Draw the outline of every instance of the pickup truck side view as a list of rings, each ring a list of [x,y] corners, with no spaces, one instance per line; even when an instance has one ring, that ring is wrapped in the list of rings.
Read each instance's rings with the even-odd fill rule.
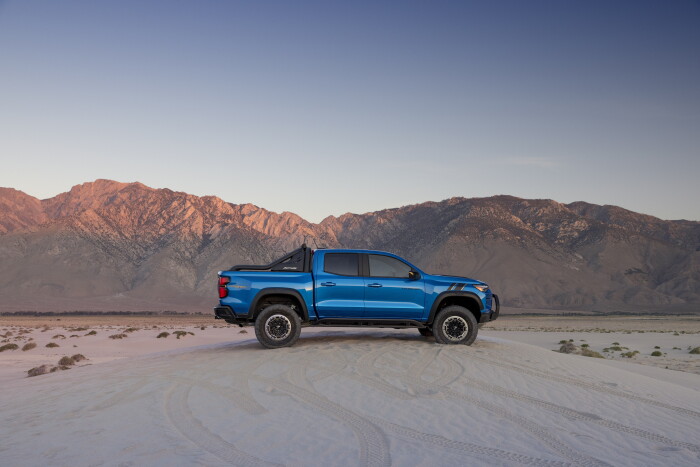
[[[500,307],[498,298],[485,283],[469,278],[427,274],[404,259],[393,254],[379,251],[342,249],[312,249],[303,244],[300,248],[267,265],[238,265],[218,273],[219,306],[214,308],[215,318],[241,326],[255,326],[256,337],[265,348],[277,348],[293,345],[299,337],[301,328],[305,326],[415,328],[425,337],[434,336],[437,343],[471,345],[476,338],[480,324],[497,319]]]

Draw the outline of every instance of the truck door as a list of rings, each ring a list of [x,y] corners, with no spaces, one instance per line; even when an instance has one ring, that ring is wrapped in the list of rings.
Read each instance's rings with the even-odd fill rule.
[[[343,318],[362,317],[364,313],[364,297],[365,289],[364,279],[359,275],[360,253],[346,253],[316,252],[316,255],[323,254],[319,267],[314,270],[315,284],[316,308],[319,318]]]
[[[377,254],[367,254],[368,275],[365,279],[365,317],[374,319],[389,318],[397,318],[420,319],[424,313],[424,303],[425,299],[424,282],[422,278],[415,280],[409,278],[409,273],[412,269],[410,265],[394,257]]]

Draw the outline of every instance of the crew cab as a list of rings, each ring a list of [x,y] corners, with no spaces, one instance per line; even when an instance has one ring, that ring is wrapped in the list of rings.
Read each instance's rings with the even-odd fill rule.
[[[264,347],[275,348],[293,345],[299,337],[301,328],[306,326],[415,328],[425,337],[434,337],[439,344],[472,344],[476,338],[480,324],[499,318],[499,300],[486,283],[469,278],[428,274],[401,257],[383,251],[343,249],[312,249],[303,244],[300,248],[267,265],[237,265],[218,273],[219,305],[214,308],[215,318],[241,326],[254,326],[257,339]]]

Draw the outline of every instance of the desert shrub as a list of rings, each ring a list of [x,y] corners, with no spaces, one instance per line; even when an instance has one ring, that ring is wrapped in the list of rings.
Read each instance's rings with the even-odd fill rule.
[[[61,334],[57,334],[52,337],[52,339],[64,339],[66,338],[65,335]]]
[[[201,325],[200,330],[205,330],[206,328],[206,326],[202,326]]]
[[[574,353],[578,353],[579,349],[576,345],[571,342],[568,342],[563,345],[560,348],[559,352],[569,354]]]
[[[74,334],[73,334],[68,337],[73,338],[77,338],[81,336]]]
[[[612,351],[621,351],[624,349],[618,345],[615,345],[609,348]]]
[[[59,347],[59,345],[53,342],[50,342],[44,347],[51,348]]]
[[[37,344],[33,342],[29,342],[22,347],[22,351],[27,351],[37,347]]]
[[[559,343],[561,345],[565,344],[569,341],[565,340],[560,340]]]
[[[96,335],[98,331],[92,330],[86,334],[84,335],[87,336]]]
[[[0,346],[0,352],[2,352],[6,350],[15,350],[19,348],[18,344],[10,343],[2,346]]]
[[[700,354],[700,347],[695,347],[689,351],[689,354]]]
[[[619,347],[620,343],[618,342],[613,342],[612,345],[618,345]]]
[[[631,358],[639,354],[639,351],[635,350],[636,351],[629,351],[625,353],[622,353],[621,356],[627,358]]]
[[[75,363],[73,359],[71,357],[67,356],[63,356],[58,362],[58,364],[60,367],[73,365]]]
[[[654,346],[654,349],[659,349],[662,347],[658,346]]]
[[[604,358],[604,356],[597,352],[596,352],[585,347],[581,349],[581,355],[588,357],[599,358]]]
[[[130,327],[122,331],[125,333],[131,333],[140,330],[140,328]]]
[[[238,332],[241,334],[245,334],[249,332],[245,329],[242,329]]]
[[[590,347],[589,346],[589,344],[588,344],[584,343],[586,344],[581,344],[581,347],[586,348]]]
[[[681,348],[677,347],[676,348],[674,345],[673,350],[683,350]]]
[[[158,334],[157,338],[167,338],[170,334],[169,332],[165,332],[165,331]]]
[[[177,336],[177,339],[179,339],[182,337],[186,336],[187,334],[194,335],[194,333],[185,331],[178,330],[180,331],[174,331],[173,334]]]
[[[87,360],[87,359],[84,355],[80,354],[76,354],[71,357],[75,363],[85,360]]]
[[[27,371],[29,377],[37,376],[45,374],[50,372],[51,370],[50,364],[49,366],[45,364],[38,367],[35,367]]]
[[[69,330],[71,331],[69,332],[79,332],[86,331],[90,328],[84,327],[77,327]]]
[[[673,336],[674,335],[675,336],[679,336],[680,334],[678,332],[674,332]]]
[[[655,357],[664,355],[661,353],[663,352],[661,352],[657,350],[658,351],[653,351],[651,354],[651,356],[655,356]]]
[[[112,339],[122,339],[128,337],[128,335],[123,333],[119,333],[119,334],[110,335],[109,338]]]

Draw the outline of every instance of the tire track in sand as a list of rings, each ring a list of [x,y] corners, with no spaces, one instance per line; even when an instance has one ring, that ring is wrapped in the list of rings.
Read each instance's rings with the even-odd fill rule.
[[[193,415],[188,403],[188,396],[192,387],[174,384],[165,393],[165,413],[169,422],[182,437],[189,440],[201,449],[228,463],[239,466],[262,466],[266,467],[279,466],[282,464],[270,463],[236,448],[235,446],[209,430]]]
[[[331,401],[313,388],[306,379],[305,370],[301,365],[297,364],[290,369],[289,374],[291,382],[259,376],[253,376],[253,378],[289,395],[293,398],[314,410],[318,410],[330,417],[348,426],[354,433],[359,445],[360,457],[357,464],[364,466],[380,466],[387,467],[391,465],[389,442],[382,430],[367,419],[348,409]]]
[[[461,393],[445,386],[426,382],[415,376],[411,376],[411,369],[405,374],[397,374],[398,377],[403,377],[402,382],[408,387],[412,386],[418,388],[419,392],[429,397],[444,397],[464,401],[477,407],[486,410],[512,422],[536,438],[566,459],[577,465],[586,466],[611,466],[605,462],[577,451],[556,438],[545,428],[496,404],[481,400],[471,395]],[[436,378],[436,381],[453,381],[456,375],[461,375],[464,371],[464,367],[458,362],[441,359],[446,365],[444,372]],[[430,354],[429,350],[423,351],[429,355],[421,355],[417,364],[424,364],[425,360],[437,360],[437,356],[444,350],[442,348],[435,351],[434,356]],[[375,360],[385,353],[374,352],[373,356],[374,360],[368,359],[368,368],[375,368]],[[363,367],[357,367],[358,372],[366,375],[368,370]]]
[[[497,366],[542,379],[577,386],[627,399],[670,410],[693,417],[700,418],[700,412],[676,406],[619,390],[601,386],[597,384],[574,378],[550,374],[510,361],[494,361],[471,353],[467,350],[455,349],[457,351],[464,354],[471,359],[478,360],[492,366]]]

